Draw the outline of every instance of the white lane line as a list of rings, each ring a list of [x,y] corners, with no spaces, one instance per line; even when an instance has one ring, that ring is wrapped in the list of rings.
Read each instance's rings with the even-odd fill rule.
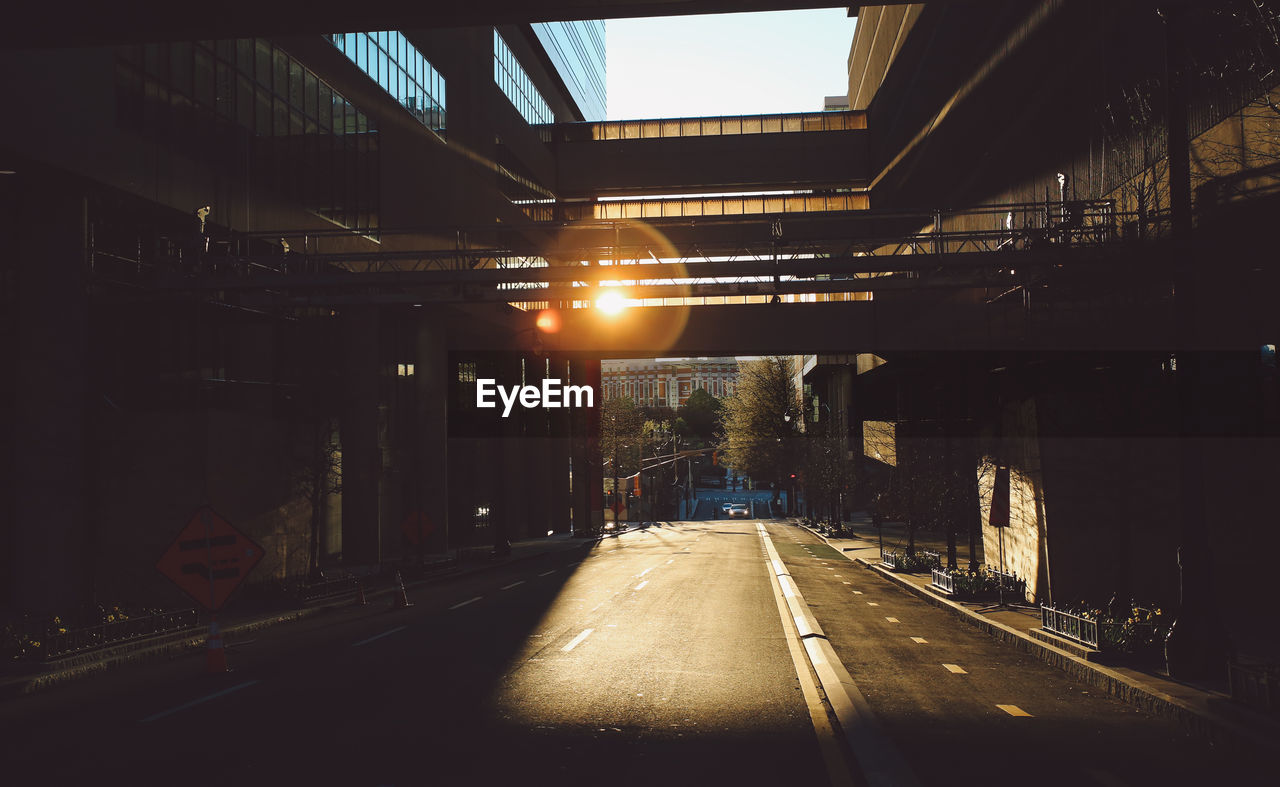
[[[637,577],[639,578],[643,578],[646,574],[653,570],[654,567],[650,567],[641,572]]]
[[[189,702],[166,711],[157,713],[142,719],[140,723],[146,723],[157,720],[178,712],[226,695],[244,688],[251,686],[260,682],[259,680],[251,680],[212,694]]]
[[[898,623],[901,621],[895,617],[885,617],[886,621],[892,623]]]
[[[351,647],[359,647],[382,638],[406,629],[408,626],[400,626],[353,644]]]
[[[996,707],[1015,717],[1032,717],[1032,715],[1021,709],[1017,705],[1001,704],[997,704]]]
[[[952,673],[957,674],[967,674],[967,671],[957,665],[944,663],[942,666]]]
[[[449,607],[450,610],[454,610],[478,601],[482,599],[482,596],[477,596]]]
[[[852,593],[858,595],[862,595],[863,593],[862,591],[854,590],[853,589]]]
[[[674,559],[672,558],[673,559],[669,559],[666,564],[668,564],[668,565],[674,562]]]
[[[646,579],[645,581],[643,581],[633,589],[637,590],[637,591],[642,589],[649,583]]]
[[[910,638],[916,643],[919,644],[927,644],[927,639],[920,637],[914,637],[914,636]]]
[[[851,582],[847,581],[844,581],[843,584],[846,585],[851,585]]]
[[[879,604],[875,602],[867,602],[868,606],[877,607],[879,606]]]
[[[524,580],[520,580],[499,588],[504,591],[511,589],[525,583]]]
[[[588,637],[595,629],[588,628],[575,637],[572,641],[562,648],[562,652],[569,652]]]
[[[540,577],[544,577],[549,575],[555,573],[555,569],[540,573],[538,576]]]

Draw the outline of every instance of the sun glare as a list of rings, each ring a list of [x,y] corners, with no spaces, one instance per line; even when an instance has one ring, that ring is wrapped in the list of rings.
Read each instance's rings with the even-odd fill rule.
[[[604,313],[610,315],[616,315],[623,311],[627,305],[626,301],[620,293],[610,292],[599,297],[596,302],[596,306]]]

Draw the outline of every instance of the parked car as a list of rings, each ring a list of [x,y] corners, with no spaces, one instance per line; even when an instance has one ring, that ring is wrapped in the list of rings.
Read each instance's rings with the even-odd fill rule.
[[[721,507],[722,513],[728,514],[733,506],[733,503],[725,502],[727,503],[723,503]]]
[[[740,503],[732,504],[728,512],[729,518],[750,518],[750,510],[748,505]]]

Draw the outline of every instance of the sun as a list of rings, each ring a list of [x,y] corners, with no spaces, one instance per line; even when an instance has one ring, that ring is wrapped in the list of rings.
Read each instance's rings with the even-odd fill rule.
[[[596,302],[596,307],[606,314],[611,316],[619,314],[626,308],[627,304],[625,299],[620,293],[610,292],[599,297]]]

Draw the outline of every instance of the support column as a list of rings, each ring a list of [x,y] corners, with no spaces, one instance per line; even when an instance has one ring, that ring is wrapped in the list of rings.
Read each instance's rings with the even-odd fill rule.
[[[379,373],[378,333],[379,317],[376,307],[359,306],[346,309],[340,315],[342,343],[343,383],[340,430],[343,458],[342,530],[344,562],[349,565],[375,565],[381,563],[382,553],[379,522],[381,453],[379,443],[378,379]]]
[[[414,436],[414,460],[410,482],[413,486],[410,496],[415,511],[424,515],[433,528],[421,547],[424,553],[446,553],[457,544],[451,539],[448,461],[448,406],[452,376],[444,326],[429,314],[423,314],[417,325],[414,366],[415,418],[417,432]]]
[[[598,466],[594,475],[589,471],[591,454],[588,437],[591,427],[589,409],[569,411],[568,416],[571,431],[570,456],[572,471],[571,507],[572,513],[572,528],[575,535],[585,537],[593,536],[591,509],[591,480],[600,473]],[[583,385],[586,378],[583,361],[573,360],[568,363],[568,384]],[[597,415],[596,432],[598,436],[598,419]]]
[[[88,502],[89,434],[88,398],[92,395],[88,346],[88,224],[86,198],[62,184],[24,177],[20,205],[16,353],[14,392],[13,525],[8,557],[13,607],[36,615],[75,608],[92,601],[92,560],[94,536]]]

